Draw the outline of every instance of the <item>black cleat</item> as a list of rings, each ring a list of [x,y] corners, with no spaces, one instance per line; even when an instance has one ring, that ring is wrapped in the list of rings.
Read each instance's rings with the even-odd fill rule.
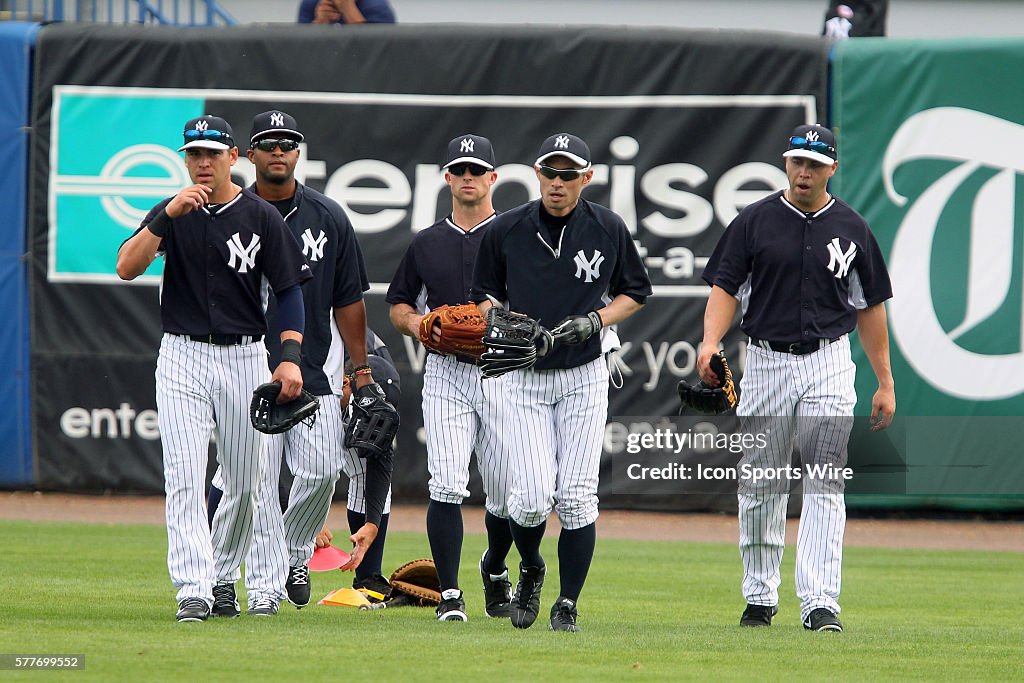
[[[310,599],[311,588],[309,579],[308,568],[305,564],[298,566],[290,566],[286,583],[286,589],[289,602],[293,604],[297,609],[300,609],[308,604]]]
[[[523,629],[531,627],[539,613],[540,595],[546,572],[546,566],[528,567],[520,563],[519,579],[512,601],[511,620],[514,627]]]
[[[811,611],[807,618],[802,622],[805,629],[818,632],[843,632],[843,626],[837,615],[825,608],[818,608]]]
[[[570,599],[561,596],[552,606],[550,618],[551,631],[577,632],[580,630],[576,624],[577,616],[576,602]]]
[[[236,597],[235,587],[233,582],[220,582],[215,584],[212,590],[214,600],[211,613],[211,616],[216,617],[237,618],[240,614],[240,607]]]
[[[464,622],[468,621],[465,604],[461,590],[455,589],[447,589],[442,594],[442,599],[436,611],[438,621],[459,621]]]
[[[206,620],[210,615],[210,606],[204,599],[196,597],[184,598],[179,602],[176,617],[177,622],[201,622]]]
[[[770,626],[773,618],[778,612],[778,606],[773,606],[748,604],[741,617],[740,625],[747,627],[763,627]]]
[[[511,598],[512,592],[507,567],[501,575],[492,575],[484,569],[482,557],[479,566],[482,580],[485,600],[485,611],[488,617],[505,618],[511,617]]]

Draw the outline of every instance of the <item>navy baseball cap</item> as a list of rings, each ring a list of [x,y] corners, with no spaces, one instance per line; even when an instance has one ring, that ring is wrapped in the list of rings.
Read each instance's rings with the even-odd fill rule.
[[[382,388],[389,403],[397,408],[401,397],[401,390],[400,377],[398,371],[392,364],[382,357],[372,354],[368,354],[367,358],[367,362],[371,369],[374,381]]]
[[[250,135],[250,146],[255,143],[258,139],[271,136],[278,137],[283,137],[301,142],[304,138],[303,134],[299,131],[296,120],[288,113],[277,110],[271,110],[256,115],[253,120]]]
[[[822,164],[831,166],[837,160],[836,139],[831,130],[818,124],[796,126],[789,139],[789,148],[782,156],[787,157],[798,157],[807,158]]]
[[[495,160],[492,145],[488,138],[473,134],[465,134],[452,139],[448,144],[447,149],[446,162],[442,168],[446,169],[453,165],[463,163],[470,163],[479,165],[491,170],[495,169]]]
[[[183,134],[184,143],[177,151],[182,151],[192,148],[202,148],[220,150],[228,150],[235,147],[232,128],[224,119],[209,114],[189,120],[185,125]]]
[[[581,168],[591,165],[591,154],[588,146],[580,137],[567,133],[558,133],[547,138],[541,145],[535,166],[539,166],[548,159],[555,156],[564,156]]]

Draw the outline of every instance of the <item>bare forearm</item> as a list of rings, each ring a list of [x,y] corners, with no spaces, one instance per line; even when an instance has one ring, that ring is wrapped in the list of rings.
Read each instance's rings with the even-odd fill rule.
[[[404,335],[417,338],[419,334],[418,328],[422,317],[412,306],[402,303],[392,304],[389,314],[391,322],[397,331]]]
[[[367,363],[366,326],[366,315],[365,304],[363,299],[348,305],[334,309],[335,321],[349,356],[354,366],[358,367]]]
[[[890,389],[895,385],[891,370],[886,310],[883,304],[878,304],[858,312],[857,328],[861,344],[877,379],[879,387]]]
[[[644,305],[639,303],[627,295],[621,294],[613,299],[607,306],[597,311],[601,318],[602,325],[606,327],[620,323],[641,309]]]
[[[145,272],[155,258],[161,239],[147,229],[143,229],[139,233],[123,244],[118,253],[116,267],[116,271],[122,280],[132,280]]]
[[[717,348],[731,325],[736,312],[737,300],[722,288],[715,286],[710,293],[704,316],[704,326],[703,345]]]

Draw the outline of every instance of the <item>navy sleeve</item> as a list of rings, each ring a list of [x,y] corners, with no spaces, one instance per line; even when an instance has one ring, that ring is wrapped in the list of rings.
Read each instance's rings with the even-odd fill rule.
[[[647,297],[652,294],[651,280],[637,249],[624,223],[620,222],[616,227],[619,240],[618,251],[619,255],[610,285],[609,292],[612,297],[620,295],[627,295],[640,304],[644,304]]]
[[[418,240],[414,238],[413,242],[409,246],[391,281],[386,298],[387,303],[392,305],[402,303],[409,305],[415,308],[417,300],[424,284],[417,269],[415,253],[417,249]]]
[[[350,221],[339,209],[331,207],[330,215],[336,224],[339,243],[335,275],[332,307],[338,308],[355,303],[363,299],[363,292],[369,289],[369,284],[362,255]]]
[[[893,295],[890,277],[880,248],[873,234],[865,223],[866,238],[865,245],[866,249],[859,256],[856,267],[864,293],[865,301],[869,307],[890,299]]]
[[[751,265],[747,243],[747,212],[742,211],[730,224],[716,246],[704,270],[703,279],[711,286],[717,285],[731,295],[735,296],[739,289],[746,280],[750,272]]]
[[[470,300],[475,303],[479,303],[486,299],[488,294],[500,301],[505,301],[507,297],[507,288],[506,265],[502,249],[502,244],[499,238],[505,236],[505,230],[499,230],[497,226],[492,226],[482,238],[475,264],[473,282],[470,292]]]
[[[318,1],[319,0],[302,0],[302,1],[299,7],[298,19],[298,23],[312,23],[315,13],[315,7]]]
[[[357,7],[363,15],[366,23],[396,23],[396,17],[393,9],[390,5],[387,0],[358,0]]]

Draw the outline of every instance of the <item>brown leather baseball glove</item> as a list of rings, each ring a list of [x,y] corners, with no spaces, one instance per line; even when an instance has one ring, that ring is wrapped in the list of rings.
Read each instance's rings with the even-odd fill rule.
[[[424,346],[444,355],[455,354],[479,359],[486,349],[482,340],[486,330],[486,323],[475,304],[461,304],[456,306],[444,305],[429,312],[422,320],[419,330],[419,339]]]
[[[389,601],[394,606],[401,604],[423,606],[437,606],[441,601],[440,583],[435,564],[432,559],[417,559],[399,567],[391,576],[389,580],[391,587],[391,597]]]

